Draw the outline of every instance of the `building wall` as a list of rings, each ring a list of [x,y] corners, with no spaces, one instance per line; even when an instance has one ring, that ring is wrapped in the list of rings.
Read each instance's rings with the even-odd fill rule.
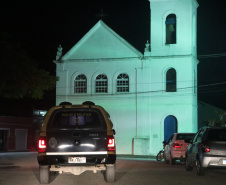
[[[60,64],[67,71],[64,73],[69,74],[63,79],[61,75],[61,80],[68,83],[61,83],[66,85],[67,93],[66,97],[64,94],[64,88],[57,89],[56,105],[63,101],[68,101],[74,104],[80,104],[85,101],[93,101],[95,104],[103,106],[109,113],[114,124],[114,127],[116,131],[117,153],[132,153],[132,141],[136,134],[136,125],[137,119],[136,94],[136,75],[137,71],[136,68],[140,67],[140,60],[136,59],[132,60],[120,60],[116,60],[109,62],[104,61],[100,62],[79,62]],[[87,77],[87,82],[88,92],[86,95],[82,94],[78,95],[74,94],[73,90],[76,74],[84,73]],[[129,76],[129,84],[130,90],[129,94],[116,94],[116,79],[119,73],[127,73]],[[108,94],[96,94],[94,82],[97,75],[102,73],[106,74],[108,78]],[[64,95],[60,96],[60,92]],[[63,92],[60,90],[63,89]]]
[[[23,131],[27,132],[26,143],[22,144],[25,148],[26,146],[25,150],[33,150],[34,148],[34,140],[33,119],[31,118],[10,117],[9,117],[1,116],[0,119],[0,130],[8,132],[7,133],[7,137],[5,142],[6,148],[5,146],[5,151],[13,151],[17,150],[16,145],[16,132],[19,131],[23,130]]]
[[[96,104],[103,106],[110,113],[116,132],[117,152],[123,154],[140,153],[141,148],[137,149],[132,145],[138,140],[141,144],[143,137],[143,142],[147,143],[147,137],[150,141],[149,145],[150,149],[146,154],[154,154],[162,147],[161,143],[163,140],[164,132],[164,119],[169,115],[174,115],[178,121],[178,132],[196,132],[197,116],[197,92],[194,91],[192,69],[193,71],[193,61],[192,57],[187,57],[183,58],[170,58],[152,59],[145,61],[138,60],[133,62],[129,61],[122,61],[108,62],[106,66],[106,61],[96,63],[96,62],[83,63],[81,62],[67,63],[63,64],[67,75],[64,80],[61,75],[61,80],[66,82],[62,88],[63,90],[66,85],[67,94],[62,96],[57,93],[56,103],[58,104],[64,101],[68,101],[74,104],[80,104],[85,101],[92,101]],[[165,70],[170,67],[174,67],[177,72],[177,92],[165,92]],[[116,94],[116,78],[118,73],[127,73],[129,76],[130,88],[130,92],[125,94]],[[74,94],[73,90],[75,76],[81,73],[87,74],[88,94]],[[102,73],[106,74],[108,78],[108,82],[109,92],[106,94],[98,94],[94,93],[95,88],[94,81],[96,75]],[[61,87],[58,88],[57,91],[60,92]],[[143,69],[141,64],[141,63],[143,63]]]

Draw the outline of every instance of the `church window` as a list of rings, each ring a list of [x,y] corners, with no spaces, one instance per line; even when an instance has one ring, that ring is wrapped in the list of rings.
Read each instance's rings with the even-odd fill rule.
[[[83,74],[79,74],[81,75],[78,75],[75,79],[74,93],[87,93],[87,79],[85,75]]]
[[[117,92],[129,92],[129,76],[127,74],[123,73],[121,74],[119,74],[117,78]]]
[[[176,92],[176,70],[173,68],[172,68],[168,70],[166,74],[166,92]]]
[[[176,16],[175,14],[171,14],[167,16],[166,19],[165,23],[166,25],[166,44],[176,44]]]
[[[107,93],[108,91],[108,80],[106,75],[105,74],[101,74],[97,76],[96,79],[95,83],[96,87],[95,85],[96,89],[96,93]]]

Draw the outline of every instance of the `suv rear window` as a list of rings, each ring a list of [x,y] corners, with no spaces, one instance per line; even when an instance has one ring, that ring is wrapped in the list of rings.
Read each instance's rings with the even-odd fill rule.
[[[101,127],[103,122],[103,118],[99,112],[100,111],[94,110],[83,110],[79,109],[79,110],[74,109],[70,110],[64,109],[62,110],[56,110],[53,114],[51,120],[51,126],[54,127],[81,127],[92,127],[90,128],[97,127]]]
[[[213,141],[226,141],[226,129],[210,129],[208,132],[207,139]]]
[[[178,134],[176,140],[182,140],[189,139],[193,139],[193,138],[195,134]]]

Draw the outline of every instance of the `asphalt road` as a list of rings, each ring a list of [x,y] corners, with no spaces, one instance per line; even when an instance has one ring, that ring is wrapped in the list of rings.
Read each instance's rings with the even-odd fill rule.
[[[186,172],[183,164],[179,163],[179,162],[172,166],[163,162],[158,162],[153,159],[145,158],[141,158],[119,157],[116,164],[116,182],[112,184],[117,185],[187,185],[224,185],[226,182],[226,170],[208,171],[204,177],[197,176],[195,169],[191,172]],[[15,153],[0,153],[0,185],[39,185],[39,177],[38,164],[36,159],[37,153],[35,152],[17,152]],[[106,185],[106,184],[110,185],[111,183],[106,183],[101,172],[94,173],[90,171],[87,171],[78,176],[70,174],[51,174],[51,181],[50,185]]]

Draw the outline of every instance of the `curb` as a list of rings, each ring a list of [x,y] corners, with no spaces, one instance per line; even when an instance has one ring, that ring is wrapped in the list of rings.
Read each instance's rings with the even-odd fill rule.
[[[121,159],[134,160],[153,160],[151,161],[156,160],[156,156],[152,156],[142,155],[130,155],[118,154],[117,157],[117,159]]]

